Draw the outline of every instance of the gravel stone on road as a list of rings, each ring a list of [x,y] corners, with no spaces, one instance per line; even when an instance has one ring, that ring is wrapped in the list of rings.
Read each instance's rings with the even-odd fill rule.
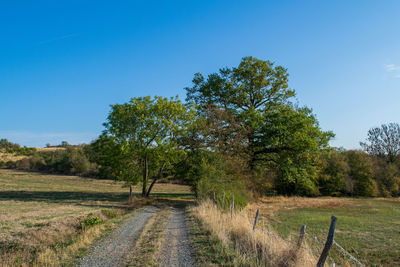
[[[125,266],[127,258],[131,249],[133,248],[137,239],[142,231],[148,220],[154,213],[158,211],[158,208],[154,207],[147,207],[142,210],[136,212],[131,216],[124,220],[122,224],[112,231],[109,236],[102,240],[94,246],[87,256],[83,258],[77,266],[86,267],[119,266]]]

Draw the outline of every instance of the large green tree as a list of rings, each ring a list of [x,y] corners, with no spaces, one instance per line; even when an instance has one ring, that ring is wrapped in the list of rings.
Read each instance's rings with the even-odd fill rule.
[[[301,108],[286,104],[278,106],[263,114],[262,124],[256,133],[255,144],[253,154],[253,161],[268,165],[272,169],[276,171],[276,179],[275,184],[279,193],[286,194],[315,195],[320,194],[316,185],[318,170],[318,157],[320,150],[326,148],[330,139],[333,137],[333,133],[321,131],[317,120],[310,109],[303,107]]]
[[[291,103],[291,98],[295,96],[295,92],[288,87],[288,72],[283,66],[275,66],[272,62],[261,60],[251,57],[244,57],[238,67],[221,69],[218,73],[211,74],[206,78],[200,73],[195,74],[192,87],[187,88],[187,100],[195,103],[199,106],[201,113],[215,130],[203,135],[205,141],[212,140],[215,145],[211,148],[220,150],[232,144],[236,151],[244,152],[250,171],[254,172],[260,164],[267,165],[269,171],[274,170],[279,192],[290,194],[317,194],[315,161],[318,150],[327,146],[334,133],[321,131],[315,117],[309,108],[299,108]],[[214,121],[221,118],[218,124]]]
[[[122,179],[133,183],[142,182],[142,196],[149,196],[153,186],[157,180],[161,178],[164,173],[176,163],[181,160],[185,152],[179,145],[178,139],[186,135],[187,131],[195,116],[195,111],[189,106],[184,104],[176,98],[150,97],[142,97],[132,98],[128,103],[122,104],[111,105],[111,110],[105,124],[106,129],[102,136],[103,142],[106,146],[111,156],[107,160],[111,158],[115,162],[111,165],[117,169],[117,173]]]
[[[295,94],[294,90],[288,88],[288,74],[286,69],[281,66],[275,66],[272,62],[257,59],[253,57],[244,57],[241,61],[238,67],[220,69],[218,73],[213,73],[208,75],[207,79],[200,73],[195,74],[193,81],[193,86],[186,88],[187,92],[187,101],[191,101],[197,104],[203,112],[211,110],[216,111],[222,109],[229,114],[234,114],[235,118],[242,123],[242,126],[246,128],[246,142],[251,159],[255,158],[252,154],[253,151],[257,128],[261,126],[264,114],[266,112],[278,105],[287,103]]]

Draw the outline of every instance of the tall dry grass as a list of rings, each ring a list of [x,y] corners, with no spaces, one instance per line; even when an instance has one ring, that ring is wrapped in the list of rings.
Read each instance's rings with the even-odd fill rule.
[[[253,219],[249,214],[247,209],[240,211],[236,211],[232,219],[230,213],[222,212],[211,200],[204,200],[190,210],[196,218],[200,220],[203,224],[211,233],[217,237],[226,245],[235,248],[242,259],[239,262],[246,262],[250,265],[273,266],[315,266],[317,259],[309,250],[303,248],[297,249],[295,242],[290,242],[281,238],[277,234],[257,229],[253,231]]]

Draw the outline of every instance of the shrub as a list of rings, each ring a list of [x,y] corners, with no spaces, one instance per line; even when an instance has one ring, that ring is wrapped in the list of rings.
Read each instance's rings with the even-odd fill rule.
[[[45,159],[38,153],[35,153],[30,159],[30,161],[31,169],[36,170],[44,170],[46,165]]]
[[[106,216],[106,217],[110,219],[114,218],[118,216],[118,212],[115,210],[111,210],[107,209],[109,210],[101,210],[102,214]]]
[[[82,174],[87,173],[91,170],[92,165],[89,161],[88,157],[87,157],[82,149],[74,148],[68,148],[66,151],[68,159],[69,160],[67,160],[70,166],[70,170],[69,171],[73,174]]]
[[[22,159],[17,161],[16,164],[16,169],[23,170],[29,170],[31,168],[30,159],[28,158],[24,158]]]
[[[14,153],[18,155],[24,155],[28,156],[33,155],[33,154],[36,150],[35,148],[31,148],[27,147],[26,146],[22,147],[18,144],[10,142],[6,139],[0,139],[0,150],[1,150],[7,153]]]
[[[238,173],[238,162],[231,158],[227,159],[218,154],[215,154],[212,161],[204,159],[200,162],[199,166],[198,177],[196,185],[196,193],[199,198],[213,197],[214,192],[220,201],[222,200],[222,196],[225,192],[225,203],[221,203],[224,208],[229,207],[231,199],[231,195],[234,194],[235,207],[241,208],[247,205],[250,196],[246,185],[241,178],[243,176]]]
[[[16,162],[12,161],[7,161],[5,167],[8,169],[16,169]]]
[[[104,223],[104,222],[100,217],[96,216],[88,215],[88,217],[83,220],[80,224],[80,229],[84,230],[84,229],[95,226],[96,225]]]

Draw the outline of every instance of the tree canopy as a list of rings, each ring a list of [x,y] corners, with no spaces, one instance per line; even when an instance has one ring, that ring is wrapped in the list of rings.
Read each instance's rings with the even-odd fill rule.
[[[242,157],[248,161],[249,172],[253,173],[261,165],[267,166],[268,172],[274,171],[280,192],[288,194],[302,193],[311,195],[317,194],[316,177],[317,169],[314,163],[317,157],[318,151],[328,146],[329,140],[334,136],[332,132],[325,132],[320,129],[318,122],[311,110],[305,107],[298,107],[290,102],[295,95],[295,91],[289,88],[287,70],[281,66],[274,66],[273,62],[261,60],[251,57],[244,57],[238,67],[221,69],[218,73],[212,73],[206,78],[200,73],[195,74],[192,87],[187,88],[187,100],[196,103],[202,115],[211,127],[204,127],[208,132],[202,134],[203,138],[198,140],[203,141],[213,149],[223,153],[229,151],[228,147],[234,148],[230,152],[246,154]]]
[[[379,127],[372,128],[368,132],[368,136],[366,142],[360,142],[361,147],[368,153],[372,155],[386,158],[387,161],[393,163],[400,154],[400,125],[396,123],[390,123],[388,124],[383,124]]]
[[[111,105],[111,110],[105,124],[106,129],[102,136],[104,147],[109,149],[103,151],[118,160],[112,166],[117,169],[121,179],[137,184],[141,176],[142,186],[142,196],[148,196],[155,182],[162,177],[163,173],[174,164],[180,160],[185,152],[179,145],[178,139],[187,134],[187,129],[192,122],[196,113],[189,105],[185,105],[178,98],[150,97],[142,97],[132,98],[128,103],[122,104]],[[129,174],[123,175],[125,170],[129,170]],[[151,185],[149,185],[149,179],[153,179]]]

